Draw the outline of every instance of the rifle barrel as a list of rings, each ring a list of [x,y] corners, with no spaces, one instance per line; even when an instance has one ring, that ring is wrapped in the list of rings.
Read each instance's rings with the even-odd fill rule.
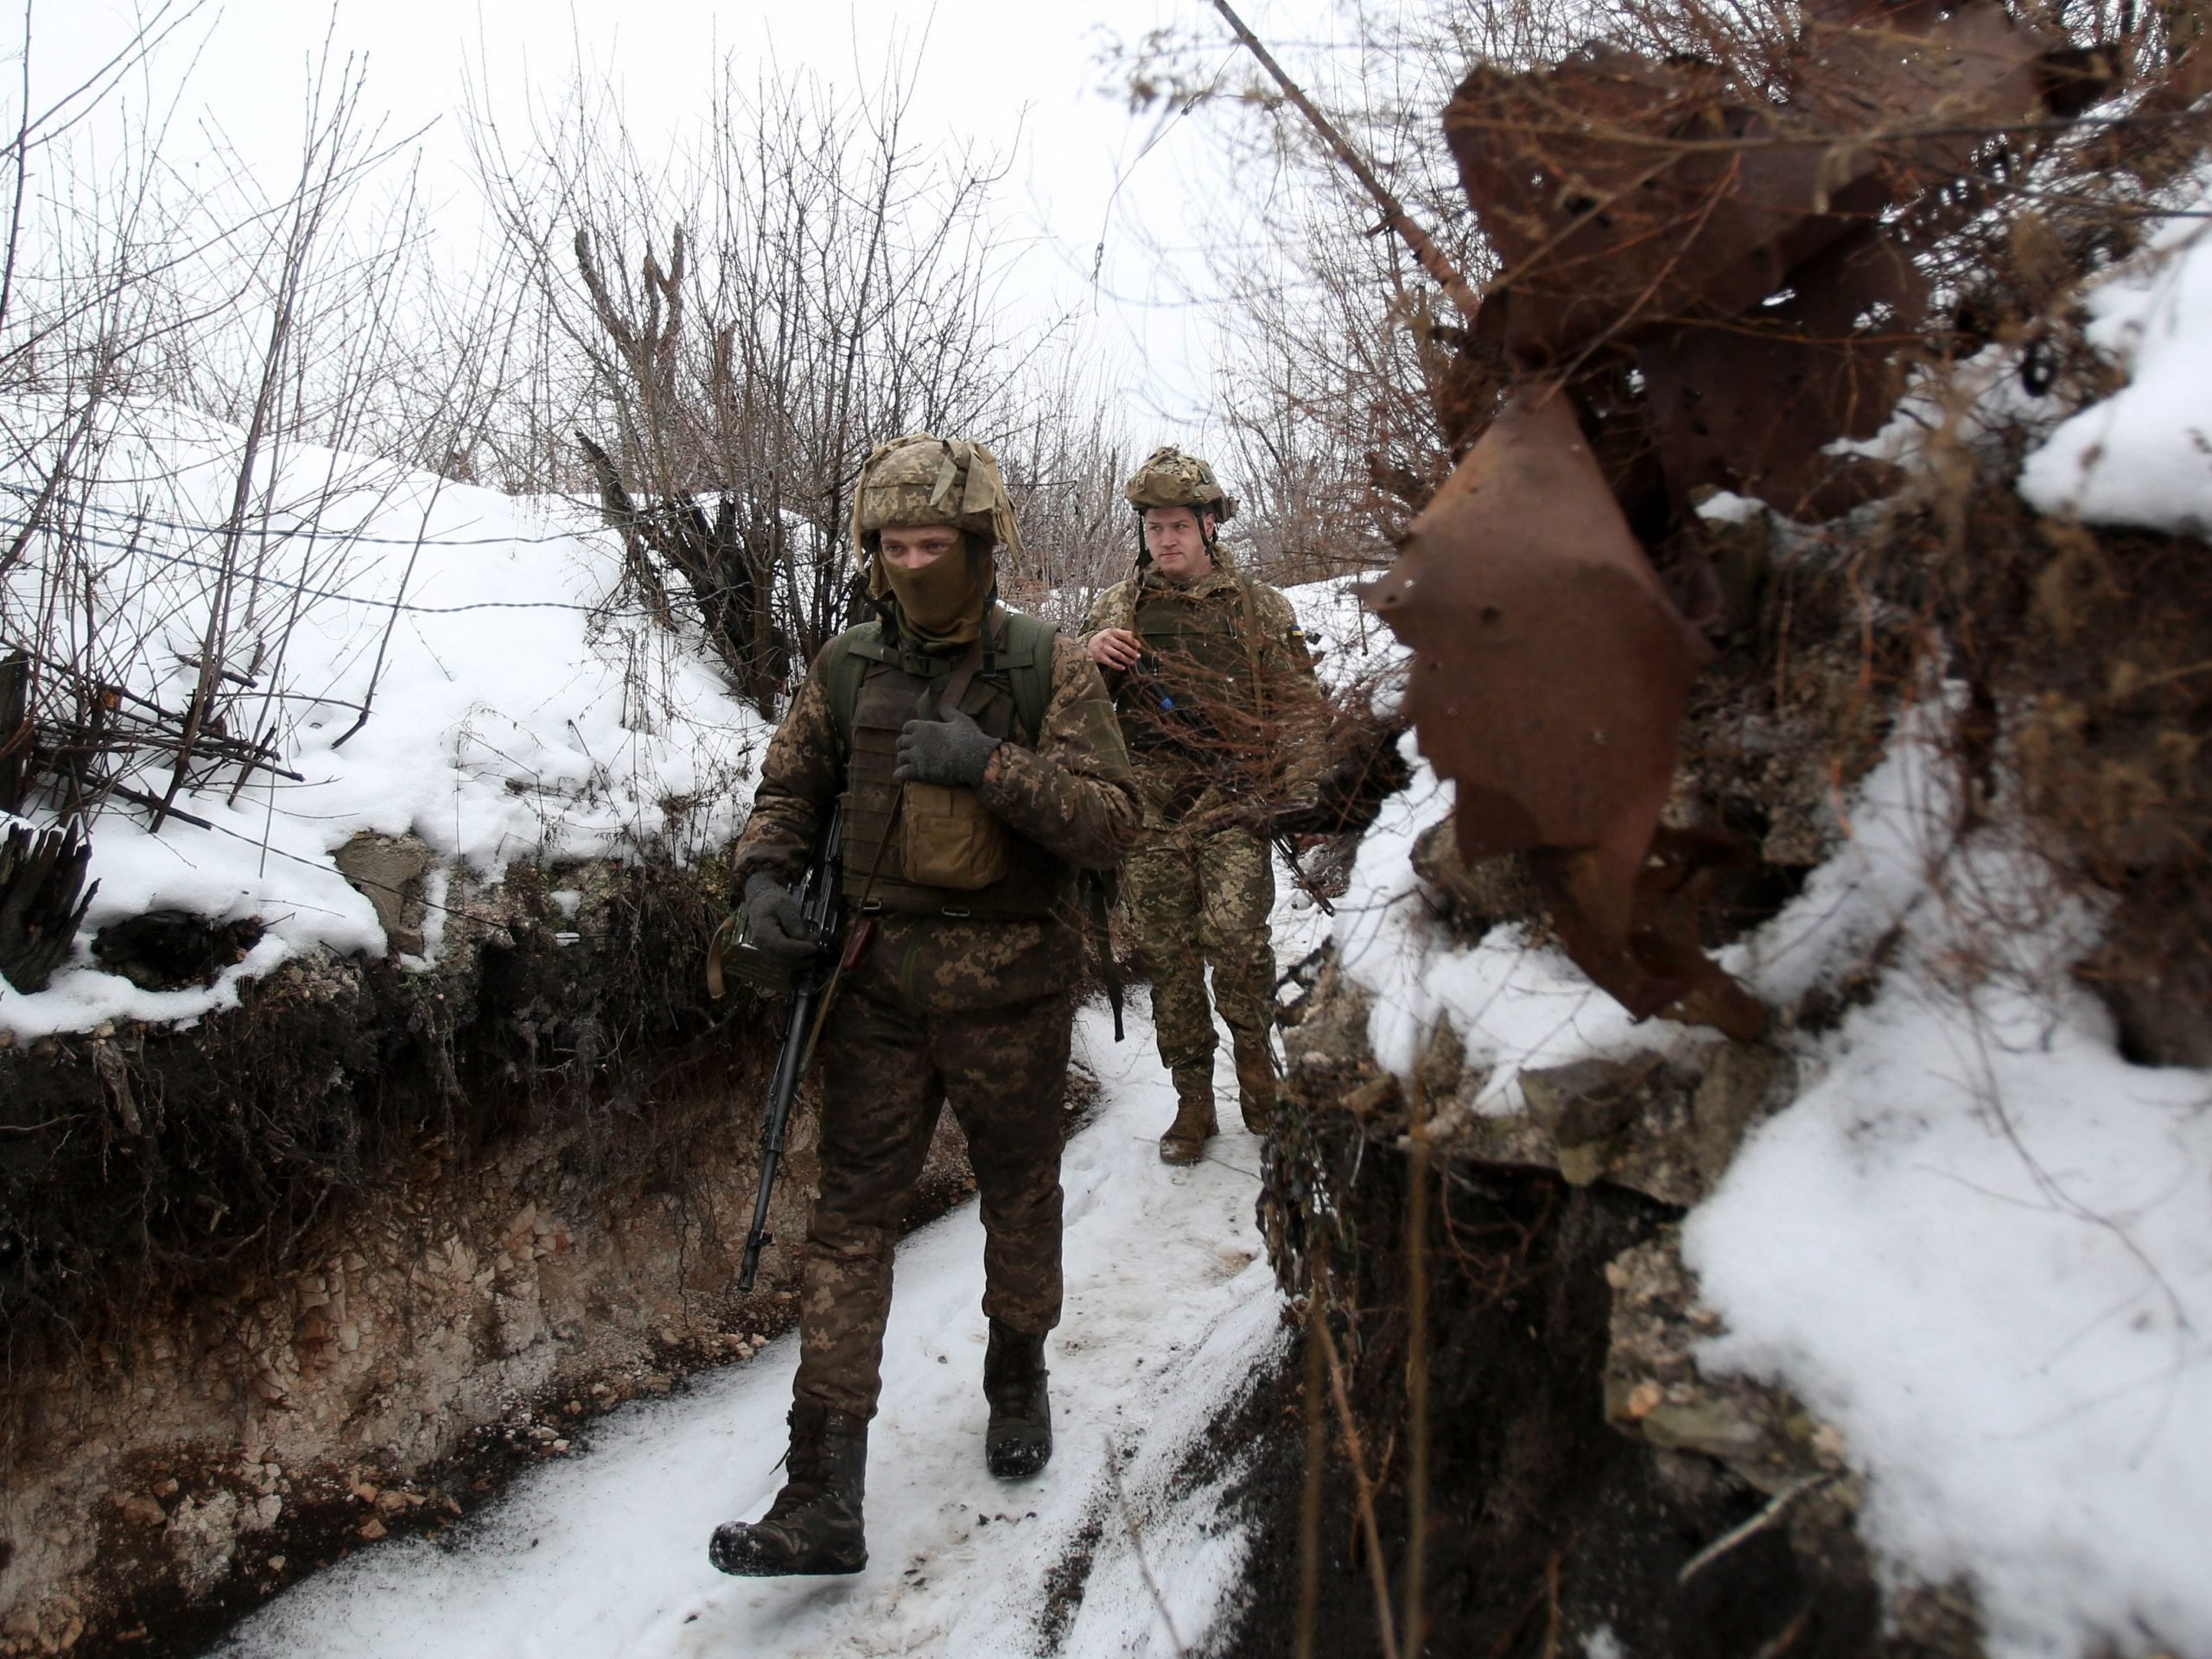
[[[843,808],[841,801],[833,809],[801,886],[802,919],[820,942],[824,959],[807,964],[792,976],[788,1021],[762,1122],[760,1166],[754,1211],[741,1264],[737,1289],[742,1294],[753,1288],[761,1250],[773,1238],[767,1230],[771,1202],[784,1151],[788,1122],[812,1049],[819,1020],[817,1007],[835,986],[840,954],[840,874]]]
[[[789,1118],[799,1086],[819,991],[810,982],[810,973],[794,984],[788,1026],[771,1088],[761,1134],[761,1160],[754,1211],[741,1266],[738,1286],[741,1294],[753,1289],[762,1248],[772,1239],[767,1230],[772,1193],[784,1150]]]
[[[1333,904],[1319,889],[1304,868],[1295,842],[1287,832],[1276,831],[1272,837],[1274,845],[1283,859],[1294,881],[1325,916],[1334,917],[1335,910]]]

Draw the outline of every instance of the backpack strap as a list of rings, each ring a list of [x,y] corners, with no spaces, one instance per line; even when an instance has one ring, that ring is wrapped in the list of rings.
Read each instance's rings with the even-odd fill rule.
[[[1049,701],[1057,626],[1045,618],[1006,611],[1006,635],[997,662],[1006,671],[1018,719],[1033,746],[1040,741],[1042,724]]]
[[[881,621],[872,620],[843,631],[831,640],[823,662],[823,688],[835,727],[848,748],[861,686],[870,667],[888,658],[881,643]]]
[[[1238,590],[1244,624],[1243,644],[1251,683],[1258,695],[1268,702],[1268,693],[1269,689],[1261,673],[1260,660],[1260,631],[1253,580],[1238,572],[1231,572]],[[1262,703],[1263,713],[1272,712]]]

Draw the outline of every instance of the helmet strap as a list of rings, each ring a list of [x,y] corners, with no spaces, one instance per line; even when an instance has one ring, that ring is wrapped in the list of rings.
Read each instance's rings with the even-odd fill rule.
[[[1217,550],[1219,543],[1218,518],[1202,508],[1195,507],[1192,509],[1200,528],[1203,544],[1211,559],[1217,564]],[[1145,537],[1145,508],[1138,507],[1135,512],[1137,535],[1137,551],[1135,568],[1140,574],[1154,562]]]
[[[994,632],[993,623],[999,607],[999,588],[995,565],[993,574],[985,597],[979,638],[982,653],[981,672],[987,677],[995,671]]]

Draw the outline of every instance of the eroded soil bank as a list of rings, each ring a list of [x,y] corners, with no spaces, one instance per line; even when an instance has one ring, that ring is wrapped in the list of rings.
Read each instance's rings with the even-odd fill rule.
[[[792,1317],[786,1255],[772,1248],[753,1296],[730,1290],[753,1197],[760,1096],[775,1034],[776,1009],[744,997],[712,1006],[696,985],[705,936],[722,908],[713,873],[595,867],[513,872],[496,888],[452,887],[437,968],[306,958],[241,988],[241,1006],[181,1031],[122,1027],[0,1050],[0,1287],[8,1323],[0,1468],[0,1653],[190,1651],[285,1582],[388,1533],[446,1527],[524,1464],[583,1449],[593,1416],[628,1397],[680,1389],[691,1369],[745,1360]],[[782,1239],[801,1235],[813,1172],[811,1115],[801,1115],[772,1223]],[[912,1218],[937,1214],[968,1190],[964,1154],[948,1117]]]
[[[1845,1514],[1805,1499],[1806,1525],[1784,1516],[1714,1556],[1703,1553],[1765,1510],[1771,1496],[1704,1451],[1656,1445],[1607,1420],[1608,1366],[1614,1348],[1617,1261],[1664,1233],[1672,1209],[1618,1187],[1572,1187],[1554,1173],[1454,1165],[1438,1174],[1439,1211],[1430,1234],[1428,1435],[1418,1455],[1408,1407],[1407,1258],[1395,1228],[1373,1229],[1356,1281],[1341,1284],[1332,1327],[1372,1496],[1363,1507],[1332,1399],[1309,1394],[1311,1333],[1224,1433],[1258,1446],[1240,1494],[1259,1532],[1244,1614],[1224,1653],[1255,1658],[1297,1652],[1308,1547],[1316,1553],[1312,1652],[1380,1652],[1376,1586],[1363,1527],[1370,1512],[1382,1545],[1395,1631],[1404,1632],[1414,1458],[1426,1455],[1424,1653],[1528,1656],[1610,1651],[1734,1659],[1758,1653],[1829,1656],[1948,1651],[1902,1635],[1882,1637],[1880,1599]],[[1402,1160],[1376,1157],[1354,1206],[1360,1220],[1403,1217],[1408,1173]],[[1309,1408],[1318,1405],[1328,1447],[1310,1546],[1303,1522]]]

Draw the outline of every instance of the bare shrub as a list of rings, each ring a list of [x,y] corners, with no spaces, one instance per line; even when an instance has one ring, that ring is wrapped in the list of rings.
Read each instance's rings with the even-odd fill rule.
[[[397,147],[369,111],[363,64],[326,54],[311,80],[297,173],[273,193],[230,154],[189,182],[160,154],[188,78],[155,79],[159,51],[196,7],[157,10],[106,73],[47,118],[26,111],[11,153],[15,207],[0,303],[0,447],[7,463],[5,540],[0,542],[0,647],[28,665],[9,733],[10,807],[93,817],[116,799],[150,807],[157,826],[186,790],[283,777],[291,715],[285,671],[291,634],[312,608],[344,588],[361,550],[325,518],[341,499],[353,524],[404,481],[404,467],[340,459],[343,452],[399,448],[398,429],[435,448],[467,429],[482,398],[488,328],[472,327],[476,345],[437,356],[435,391],[410,405],[425,375],[401,370],[415,352],[423,213],[408,180],[383,192]],[[171,102],[99,111],[122,67],[143,67]],[[73,130],[99,110],[105,149]]]
[[[1035,550],[1007,584],[1037,603],[1090,581],[1103,519],[1090,505],[1122,448],[1059,324],[1013,322],[1002,292],[1012,255],[993,218],[1002,162],[975,149],[923,149],[906,124],[917,73],[893,57],[872,79],[847,89],[811,77],[742,80],[732,59],[715,82],[707,137],[663,167],[641,157],[616,113],[582,83],[518,156],[493,123],[475,126],[479,162],[507,235],[508,259],[528,276],[551,358],[540,373],[565,393],[593,488],[626,546],[630,578],[648,605],[665,613],[671,594],[689,595],[739,691],[765,709],[854,611],[849,491],[868,449],[888,436],[918,429],[982,439],[998,448]]]

